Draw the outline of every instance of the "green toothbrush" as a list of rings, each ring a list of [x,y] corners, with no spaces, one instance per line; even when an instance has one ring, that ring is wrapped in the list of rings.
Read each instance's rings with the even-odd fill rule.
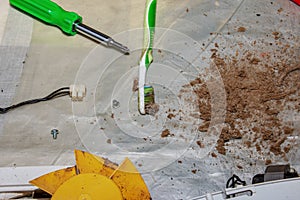
[[[130,50],[125,46],[117,42],[110,37],[105,34],[98,31],[86,25],[82,24],[82,17],[78,15],[78,14],[74,12],[70,12],[66,11],[59,6],[55,3],[49,0],[10,0],[10,4],[15,7],[22,11],[23,11],[40,20],[51,25],[59,27],[63,32],[69,35],[75,35],[78,31],[92,37],[110,47],[114,47],[124,53],[129,53]]]
[[[153,46],[154,34],[155,30],[156,8],[156,0],[147,0],[146,5],[146,7],[144,19],[144,43],[142,55],[139,64],[139,94],[138,99],[139,103],[138,108],[139,106],[139,112],[142,114],[147,114],[147,109],[146,111],[147,105],[149,105],[155,103],[154,94],[154,90],[152,86],[147,86],[145,85],[146,81],[146,76],[148,69],[150,65],[153,61],[152,50]]]

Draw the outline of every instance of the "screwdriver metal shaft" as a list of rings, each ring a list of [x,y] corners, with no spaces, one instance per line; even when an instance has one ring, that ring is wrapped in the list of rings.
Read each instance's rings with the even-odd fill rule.
[[[130,52],[129,48],[125,46],[120,43],[119,43],[114,40],[109,36],[94,29],[84,24],[80,23],[75,23],[74,26],[75,30],[93,37],[94,38],[98,40],[102,43],[103,43],[110,47],[113,47],[117,49],[126,54],[127,54]]]

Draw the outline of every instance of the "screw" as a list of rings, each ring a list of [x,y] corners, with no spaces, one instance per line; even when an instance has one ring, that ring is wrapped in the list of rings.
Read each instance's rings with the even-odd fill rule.
[[[52,137],[53,135],[53,139],[57,139],[57,134],[58,136],[59,132],[57,129],[52,129],[51,132]]]
[[[119,107],[120,107],[120,102],[116,100],[113,100],[112,103],[113,108],[115,108],[115,109]]]

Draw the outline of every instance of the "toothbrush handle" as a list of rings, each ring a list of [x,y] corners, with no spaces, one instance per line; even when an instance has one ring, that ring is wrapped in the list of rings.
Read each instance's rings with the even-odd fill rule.
[[[153,47],[154,35],[155,31],[156,19],[156,7],[157,1],[155,0],[147,0],[146,6],[146,10],[144,18],[144,43],[143,56],[145,53],[145,60],[144,60],[146,68],[148,69],[150,65],[153,61],[152,51]]]

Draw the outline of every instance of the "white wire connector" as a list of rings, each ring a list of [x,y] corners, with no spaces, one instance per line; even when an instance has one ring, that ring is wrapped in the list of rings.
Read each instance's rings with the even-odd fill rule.
[[[86,89],[85,85],[70,85],[70,96],[73,102],[74,101],[82,101],[83,99],[86,95]]]

